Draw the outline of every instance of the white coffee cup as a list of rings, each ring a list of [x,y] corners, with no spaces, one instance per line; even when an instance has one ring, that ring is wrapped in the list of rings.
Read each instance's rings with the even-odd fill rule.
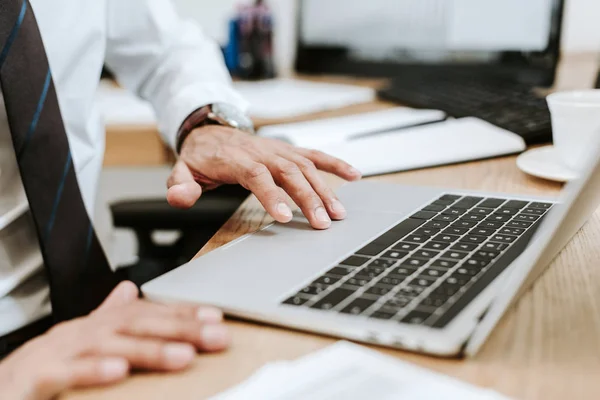
[[[585,166],[585,162],[588,156],[590,144],[596,140],[595,136],[600,136],[600,89],[598,90],[584,90],[559,92],[548,95],[547,100],[551,113],[554,147],[561,164],[576,172],[580,172]]]

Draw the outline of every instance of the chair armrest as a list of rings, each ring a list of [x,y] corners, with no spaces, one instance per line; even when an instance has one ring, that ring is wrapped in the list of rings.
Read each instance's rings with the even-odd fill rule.
[[[217,229],[228,220],[247,197],[250,193],[239,185],[222,186],[215,190],[204,193],[196,204],[190,210],[181,210],[171,207],[165,199],[147,199],[119,201],[110,205],[113,218],[114,227],[129,228],[136,230],[173,230],[202,229],[218,225]]]

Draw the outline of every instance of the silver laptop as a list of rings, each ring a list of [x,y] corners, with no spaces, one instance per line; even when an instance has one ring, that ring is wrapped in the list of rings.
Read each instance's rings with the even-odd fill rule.
[[[325,231],[314,231],[300,214],[289,224],[272,224],[193,261],[144,285],[142,291],[148,299],[164,302],[190,302],[218,306],[233,316],[363,342],[444,356],[475,354],[508,308],[539,276],[558,253],[596,210],[600,202],[600,147],[596,146],[581,179],[568,185],[558,201],[537,198],[366,182],[348,184],[340,189],[339,196],[348,208],[348,218]]]

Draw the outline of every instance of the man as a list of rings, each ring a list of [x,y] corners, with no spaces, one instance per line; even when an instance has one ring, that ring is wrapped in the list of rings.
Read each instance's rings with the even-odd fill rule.
[[[0,398],[44,398],[73,385],[96,385],[121,379],[130,368],[172,370],[188,366],[191,350],[220,350],[229,342],[217,309],[156,306],[136,299],[137,290],[124,282],[119,288],[89,218],[92,213],[104,146],[104,131],[93,100],[102,66],[105,62],[123,85],[153,103],[164,138],[180,155],[169,181],[168,200],[174,207],[191,207],[204,191],[223,184],[238,183],[252,191],[276,221],[288,222],[292,217],[286,193],[298,204],[314,228],[327,229],[333,219],[343,219],[347,213],[316,170],[331,172],[351,181],[361,175],[347,164],[323,154],[251,135],[252,128],[243,114],[245,104],[231,88],[219,51],[194,25],[178,18],[169,0],[97,0],[89,3],[76,0],[1,0],[0,5],[0,88],[4,107],[0,107],[1,176],[12,175],[12,183],[3,183],[0,217],[3,244],[9,254],[0,261],[0,358],[23,342],[43,333],[55,322],[77,319],[57,326],[9,356],[0,366]],[[114,288],[114,292],[96,312],[88,316]],[[25,188],[26,199],[18,194]]]

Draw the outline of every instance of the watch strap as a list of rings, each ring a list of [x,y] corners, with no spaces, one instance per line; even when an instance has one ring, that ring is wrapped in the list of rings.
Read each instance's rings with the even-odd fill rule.
[[[209,118],[212,110],[210,104],[205,106],[201,107],[191,113],[185,120],[182,124],[177,134],[176,148],[176,152],[180,153],[181,148],[184,141],[191,132],[195,129],[202,126],[212,124],[217,124],[217,122]]]

